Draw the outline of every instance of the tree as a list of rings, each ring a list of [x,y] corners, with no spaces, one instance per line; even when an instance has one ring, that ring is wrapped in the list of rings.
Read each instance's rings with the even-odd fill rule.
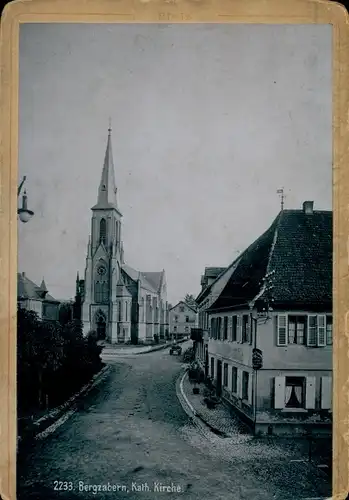
[[[197,308],[197,304],[194,295],[190,294],[186,294],[184,300],[185,303],[189,306],[195,309],[196,310]]]

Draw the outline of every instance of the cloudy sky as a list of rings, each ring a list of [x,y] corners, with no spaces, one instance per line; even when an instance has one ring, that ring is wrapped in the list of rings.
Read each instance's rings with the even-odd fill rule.
[[[91,208],[96,202],[107,137],[108,119],[112,118],[112,140],[119,205],[123,215],[123,235],[126,263],[143,271],[166,270],[169,298],[172,304],[187,294],[200,292],[200,278],[205,266],[226,266],[271,224],[281,207],[277,188],[285,187],[285,208],[300,208],[304,200],[314,200],[316,209],[331,209],[332,142],[331,130],[331,26],[208,25],[102,24],[24,24],[20,32],[20,75],[19,174],[27,176],[28,207],[35,211],[35,217],[27,224],[19,224],[19,270],[38,283],[44,275],[50,293],[58,299],[74,296],[76,272],[84,273],[87,243],[90,230]]]

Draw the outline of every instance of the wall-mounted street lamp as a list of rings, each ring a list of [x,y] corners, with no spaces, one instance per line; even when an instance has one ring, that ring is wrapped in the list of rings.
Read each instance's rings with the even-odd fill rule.
[[[27,206],[27,198],[26,191],[25,189],[22,198],[22,207],[17,210],[18,215],[21,222],[25,223],[29,221],[33,216],[34,212],[28,209]],[[18,191],[17,195],[19,198],[24,183],[26,179],[26,176],[24,176],[19,186],[18,187]]]

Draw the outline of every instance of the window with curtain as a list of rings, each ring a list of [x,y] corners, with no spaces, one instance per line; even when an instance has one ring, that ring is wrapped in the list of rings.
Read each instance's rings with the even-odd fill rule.
[[[305,343],[306,327],[306,315],[301,316],[297,316],[289,315],[288,318],[288,344],[298,344],[302,345]]]
[[[285,408],[305,408],[305,377],[286,377],[285,388]]]
[[[106,221],[103,217],[100,221],[99,236],[100,242],[104,244],[105,246],[106,242]]]

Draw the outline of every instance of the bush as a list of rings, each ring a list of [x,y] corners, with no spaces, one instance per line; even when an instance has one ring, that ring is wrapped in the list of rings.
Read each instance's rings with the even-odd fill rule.
[[[191,363],[193,362],[195,358],[195,354],[194,351],[192,347],[190,347],[185,350],[183,354],[183,362],[187,363]]]
[[[102,349],[97,343],[96,332],[90,331],[86,338],[83,337],[81,321],[77,320],[66,321],[65,317],[62,324],[58,322],[53,323],[40,320],[35,312],[19,308],[17,320],[17,356],[18,410],[19,414],[41,408],[57,406],[69,398],[96,374],[103,366],[100,356]]]

